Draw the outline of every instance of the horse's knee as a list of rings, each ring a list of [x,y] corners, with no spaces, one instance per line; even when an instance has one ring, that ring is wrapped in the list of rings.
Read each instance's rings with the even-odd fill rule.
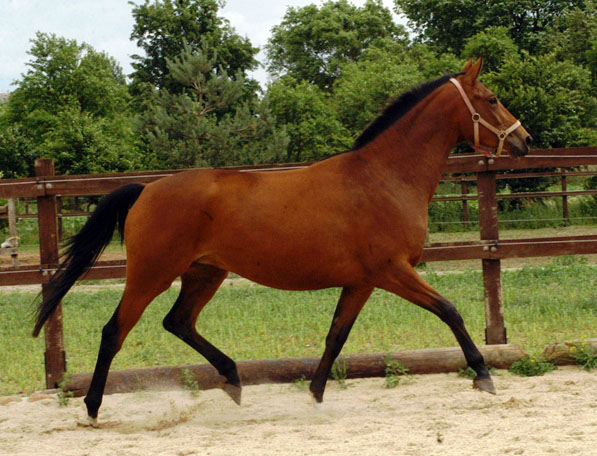
[[[169,314],[164,318],[162,323],[164,328],[168,331],[180,339],[186,341],[193,338],[193,336],[196,332],[194,327],[187,318],[178,318]]]
[[[179,307],[181,298],[179,296],[170,312],[165,316],[162,322],[164,329],[178,337],[182,339],[186,336],[190,335],[193,330],[189,322],[188,318],[185,318],[185,316],[181,316]]]
[[[176,331],[177,331],[178,326],[176,321],[170,313],[164,317],[164,318],[162,322],[164,329],[171,333],[175,335],[178,335]]]

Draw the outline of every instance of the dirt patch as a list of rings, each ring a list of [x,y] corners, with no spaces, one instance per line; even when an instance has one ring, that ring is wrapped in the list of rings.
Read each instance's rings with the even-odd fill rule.
[[[72,399],[67,407],[60,407],[56,399],[8,401],[0,407],[0,454],[23,455],[146,455],[150,454],[173,455],[405,455],[413,456],[446,455],[593,455],[597,444],[597,372],[587,374],[574,367],[565,367],[543,377],[522,378],[503,373],[495,378],[498,394],[494,396],[472,390],[470,381],[451,374],[417,376],[393,389],[384,389],[382,379],[350,380],[347,389],[339,389],[333,381],[328,388],[323,406],[318,408],[313,405],[307,389],[291,385],[263,385],[246,387],[243,392],[243,405],[239,408],[219,390],[203,391],[197,397],[182,391],[106,395],[100,414],[100,428],[94,429],[83,426],[86,418],[82,399]]]

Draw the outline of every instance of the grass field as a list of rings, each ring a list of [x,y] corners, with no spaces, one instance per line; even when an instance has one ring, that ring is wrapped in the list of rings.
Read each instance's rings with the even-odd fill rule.
[[[236,360],[308,356],[320,356],[339,292],[335,289],[312,292],[287,292],[260,287],[236,286],[222,288],[200,316],[198,327],[201,334]],[[547,344],[596,336],[597,322],[597,266],[579,257],[561,257],[541,266],[529,266],[503,272],[503,288],[506,326],[510,343],[519,344],[532,353],[537,353]],[[357,321],[342,353],[390,352],[405,349],[453,346],[455,341],[449,329],[434,316],[388,293],[376,290]],[[43,338],[33,339],[30,335],[32,327],[31,311],[36,292],[20,291],[0,294],[0,395],[44,389]],[[122,294],[122,288],[102,287],[97,290],[75,289],[64,300],[65,340],[69,373],[92,372],[99,346],[101,329],[111,316]],[[113,369],[170,365],[205,362],[200,356],[162,328],[161,322],[177,296],[178,288],[174,286],[150,305],[141,321],[132,332],[114,361]],[[482,279],[479,271],[439,273],[429,265],[421,271],[431,284],[458,307],[474,340],[480,345],[484,342],[484,316]]]

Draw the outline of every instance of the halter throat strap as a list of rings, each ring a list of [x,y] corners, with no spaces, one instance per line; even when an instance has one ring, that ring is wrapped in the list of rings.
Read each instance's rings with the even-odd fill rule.
[[[474,129],[474,149],[479,152],[488,157],[493,157],[494,155],[493,150],[481,146],[479,142],[479,124],[481,124],[496,135],[500,141],[495,152],[495,157],[499,157],[502,152],[504,142],[508,135],[517,129],[522,123],[518,120],[506,130],[498,129],[483,119],[480,114],[476,111],[465,92],[458,80],[451,78],[450,81],[458,90],[469,111],[471,112]]]

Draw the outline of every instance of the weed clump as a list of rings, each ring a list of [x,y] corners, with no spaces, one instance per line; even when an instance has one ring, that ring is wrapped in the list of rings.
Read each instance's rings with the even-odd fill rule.
[[[58,383],[58,387],[57,398],[60,406],[64,407],[68,406],[69,400],[74,397],[74,392],[65,390],[67,386],[72,380],[72,375],[65,372],[61,379]]]
[[[528,355],[516,361],[510,366],[509,371],[517,375],[529,377],[534,376],[540,376],[557,369],[555,364],[540,358],[532,357],[528,356]]]
[[[195,374],[189,369],[182,369],[182,377],[181,379],[183,384],[183,388],[188,391],[194,396],[198,396],[200,393],[200,388],[199,383]]]
[[[597,354],[591,345],[587,345],[586,341],[579,344],[575,344],[570,347],[570,351],[572,356],[577,364],[581,366],[581,368],[590,372],[597,367]]]
[[[384,387],[389,389],[397,387],[400,383],[403,378],[408,377],[412,377],[408,373],[408,369],[402,364],[395,360],[387,358],[386,363],[385,374],[386,374],[385,378]]]
[[[332,366],[331,373],[333,379],[337,382],[340,389],[346,389],[348,386],[346,382],[347,376],[347,372],[346,363],[343,358],[338,358]]]
[[[309,385],[308,384],[306,377],[303,375],[292,381],[292,386],[297,389],[301,391],[303,391],[307,390]]]

